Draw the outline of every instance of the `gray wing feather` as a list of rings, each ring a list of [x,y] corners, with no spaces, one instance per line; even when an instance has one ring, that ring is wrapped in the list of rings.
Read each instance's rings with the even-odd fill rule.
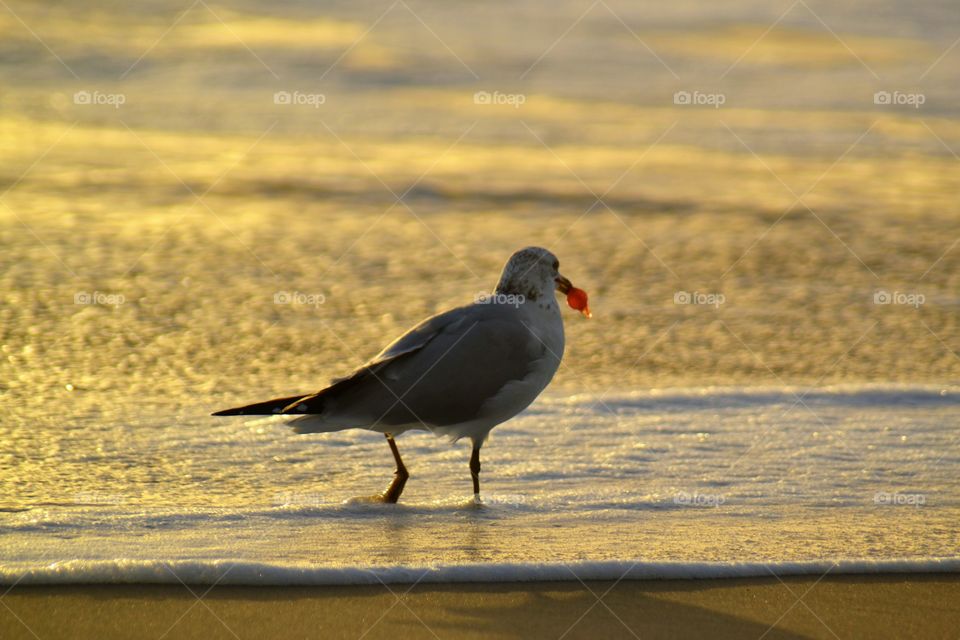
[[[455,308],[428,318],[416,325],[384,348],[381,352],[372,358],[365,366],[371,366],[420,349],[425,346],[442,332],[456,330],[470,315],[475,315],[474,306],[464,306]]]
[[[445,328],[460,321],[470,307],[459,307],[431,317],[419,323],[391,343],[369,361],[347,376],[333,380],[329,386],[315,393],[306,395],[285,406],[281,412],[285,414],[322,414],[328,409],[331,398],[345,395],[347,391],[356,387],[366,381],[378,379],[387,364],[401,357],[415,352],[423,348]]]
[[[534,361],[543,356],[543,346],[522,324],[510,316],[518,311],[506,305],[472,305],[451,310],[425,320],[391,344],[354,374],[303,401],[294,403],[284,413],[315,413],[314,409],[330,408],[331,420],[338,414],[353,421],[366,419],[385,426],[422,423],[439,426],[458,424],[479,417],[483,405],[509,382],[526,378]]]

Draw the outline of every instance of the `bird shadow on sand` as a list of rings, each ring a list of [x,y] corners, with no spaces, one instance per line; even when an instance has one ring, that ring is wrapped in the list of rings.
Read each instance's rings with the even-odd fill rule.
[[[734,613],[692,603],[667,600],[659,597],[660,585],[624,581],[619,583],[612,582],[507,584],[426,585],[416,588],[421,597],[438,599],[445,605],[435,610],[424,607],[415,609],[420,619],[404,619],[397,615],[396,624],[411,633],[418,631],[417,627],[427,626],[441,637],[469,628],[484,637],[513,638],[548,637],[578,638],[741,637],[792,640],[808,637],[771,626],[776,616],[768,623],[749,620]],[[692,582],[683,586],[692,594],[709,587]]]

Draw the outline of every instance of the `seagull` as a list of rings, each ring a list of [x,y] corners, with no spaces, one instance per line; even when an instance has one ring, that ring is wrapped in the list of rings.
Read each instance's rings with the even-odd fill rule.
[[[474,500],[480,503],[480,450],[492,428],[525,410],[549,384],[560,364],[565,344],[563,322],[554,290],[566,295],[568,304],[590,318],[587,295],[559,273],[559,261],[553,253],[541,247],[528,247],[515,252],[505,264],[494,293],[478,296],[472,304],[450,309],[420,322],[351,374],[314,393],[294,395],[215,412],[212,416],[277,416],[298,434],[323,433],[357,428],[384,433],[397,466],[391,483],[375,500],[396,504],[409,476],[393,437],[409,430],[426,430],[454,441],[469,437],[473,446],[469,466],[473,483]]]

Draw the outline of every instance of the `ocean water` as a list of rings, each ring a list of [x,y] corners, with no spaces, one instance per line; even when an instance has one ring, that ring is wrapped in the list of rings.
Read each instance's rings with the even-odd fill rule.
[[[299,436],[266,421],[215,422],[201,419],[65,432],[58,439],[59,467],[34,492],[5,502],[0,523],[0,578],[38,581],[215,580],[231,566],[241,567],[234,581],[356,582],[368,571],[381,571],[383,579],[400,579],[411,571],[440,571],[434,578],[536,578],[570,565],[585,576],[591,571],[635,570],[637,576],[744,575],[768,565],[794,571],[844,561],[848,570],[868,571],[880,560],[919,570],[944,570],[956,556],[960,510],[960,447],[950,426],[960,417],[960,389],[854,386],[818,389],[716,388],[544,398],[515,420],[499,427],[483,451],[482,504],[474,503],[467,464],[469,449],[426,434],[405,434],[398,442],[412,476],[399,505],[373,504],[356,499],[379,491],[392,474],[392,458],[381,435],[361,432]]]
[[[0,14],[0,581],[354,582],[375,579],[530,579],[537,576],[693,576],[793,572],[954,569],[960,550],[958,403],[960,396],[960,106],[960,22],[952,2],[677,2],[649,7],[625,2],[476,5],[410,2],[171,4],[94,2],[73,6],[15,0]],[[417,320],[491,290],[509,254],[533,243],[555,251],[565,275],[591,295],[592,321],[568,311],[566,359],[550,389],[526,413],[497,428],[484,450],[483,505],[472,503],[467,446],[409,433],[398,441],[412,476],[399,506],[358,501],[389,482],[393,462],[381,435],[360,432],[298,437],[275,425],[209,417],[216,408],[314,389],[348,372]]]

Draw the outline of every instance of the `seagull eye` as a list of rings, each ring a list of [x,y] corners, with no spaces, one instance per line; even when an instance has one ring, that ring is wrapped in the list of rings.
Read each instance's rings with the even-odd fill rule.
[[[552,266],[554,270],[558,270],[559,268],[559,261],[555,259]]]

